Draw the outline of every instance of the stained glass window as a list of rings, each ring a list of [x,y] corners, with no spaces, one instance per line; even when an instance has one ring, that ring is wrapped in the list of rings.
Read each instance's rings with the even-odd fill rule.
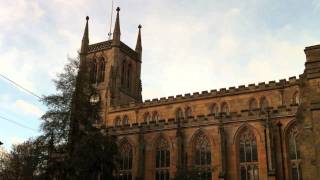
[[[240,175],[240,179],[243,180],[258,180],[259,178],[259,166],[258,159],[257,146],[256,139],[253,133],[248,129],[247,129],[241,133],[239,140],[239,149]]]

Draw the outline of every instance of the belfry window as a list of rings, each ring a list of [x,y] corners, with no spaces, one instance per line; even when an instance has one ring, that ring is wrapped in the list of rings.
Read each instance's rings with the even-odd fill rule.
[[[95,59],[93,60],[92,60],[91,64],[90,77],[91,83],[96,83],[97,81],[97,71],[98,67],[97,69],[97,63]]]
[[[239,138],[239,159],[240,179],[243,180],[258,180],[259,178],[259,166],[258,159],[257,146],[256,139],[253,133],[248,129],[246,129],[246,130],[242,132]]]
[[[201,132],[195,137],[194,142],[194,163],[196,168],[198,169],[200,178],[202,180],[210,180],[212,179],[211,166],[211,160],[212,162],[211,153],[211,147],[209,141],[207,137],[204,133]]]
[[[120,154],[119,171],[116,179],[119,180],[132,180],[132,162],[133,156],[132,147],[127,141],[123,143],[122,144],[120,147]]]
[[[102,82],[104,81],[105,71],[105,60],[104,58],[100,58],[99,61],[98,76],[98,82]]]
[[[155,180],[169,180],[170,176],[169,174],[170,162],[170,151],[169,144],[167,140],[161,137],[157,144],[156,151],[156,165]]]
[[[296,126],[294,126],[289,132],[287,136],[288,140],[288,155],[290,163],[289,165],[291,172],[291,179],[294,180],[302,180],[301,167],[301,161],[300,152],[298,148],[296,139],[297,139],[298,134],[298,130]]]

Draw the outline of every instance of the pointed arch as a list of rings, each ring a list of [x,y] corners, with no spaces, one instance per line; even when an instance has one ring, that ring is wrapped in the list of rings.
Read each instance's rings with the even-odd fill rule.
[[[299,135],[300,131],[297,124],[295,120],[294,120],[287,124],[284,133],[285,131],[286,150],[287,148],[286,154],[287,152],[287,165],[289,173],[290,178],[293,179],[299,180],[302,179],[302,174],[301,167],[302,163],[301,160],[300,151],[299,147],[297,143],[297,138]]]
[[[133,145],[129,142],[127,138],[126,137],[122,139],[121,140],[119,143],[119,151],[120,155],[119,162],[119,170],[117,175],[117,179],[124,180],[132,180],[132,172],[133,154]]]
[[[175,118],[178,119],[182,119],[184,116],[184,114],[181,108],[177,108],[175,111]]]
[[[155,158],[155,180],[169,180],[170,178],[170,172],[169,174],[170,164],[170,142],[163,134],[159,134],[156,141],[155,142],[154,146]]]
[[[238,168],[240,172],[240,180],[258,180],[259,178],[259,167],[257,139],[255,134],[254,133],[250,128],[245,127],[240,130],[239,134],[237,134],[237,144],[238,164]]]
[[[249,101],[248,106],[249,104],[249,111],[252,112],[253,110],[258,108],[258,104],[256,99],[255,98],[251,98]]]
[[[114,126],[116,127],[120,127],[122,123],[121,124],[121,120],[120,116],[117,116],[114,121]]]
[[[260,107],[261,111],[265,112],[265,110],[266,112],[269,106],[269,102],[265,96],[264,96],[260,98]]]
[[[295,91],[292,97],[292,104],[300,104],[300,99],[299,92],[297,91]]]
[[[157,122],[158,122],[159,118],[159,113],[156,111],[155,110],[152,114],[152,121]]]
[[[219,106],[215,103],[213,103],[210,107],[209,111],[210,109],[210,114],[215,114],[215,115],[219,113]]]
[[[129,119],[127,115],[124,115],[123,120],[124,121],[122,121],[124,126],[129,125]]]
[[[263,139],[261,133],[259,133],[259,131],[253,126],[247,123],[243,123],[236,131],[234,134],[233,139],[233,144],[236,144],[237,140],[238,142],[239,134],[245,130],[248,129],[253,132],[256,137],[258,142],[263,142]]]
[[[201,179],[212,179],[212,175],[211,171],[212,165],[212,152],[213,146],[211,141],[208,135],[202,130],[197,130],[194,134],[191,141],[192,145],[192,160],[193,166],[197,168],[200,172]]]
[[[144,122],[147,123],[149,123],[151,120],[151,116],[149,112],[145,112],[143,118],[144,118]]]
[[[99,66],[98,69],[98,82],[102,82],[104,81],[105,71],[105,60],[102,56],[100,59],[99,57],[98,66]]]
[[[223,102],[221,105],[221,112],[224,113],[229,114],[230,111],[229,106],[227,103],[228,102]]]

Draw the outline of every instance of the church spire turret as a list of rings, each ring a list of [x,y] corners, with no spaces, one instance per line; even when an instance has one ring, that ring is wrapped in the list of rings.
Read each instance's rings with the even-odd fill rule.
[[[141,59],[142,53],[142,49],[141,34],[141,30],[142,26],[140,24],[138,27],[139,29],[137,41],[135,51],[139,54],[139,58]]]
[[[87,52],[88,51],[89,41],[89,29],[88,24],[89,18],[87,15],[86,20],[86,24],[82,40],[81,49],[81,51],[80,51],[82,54]]]
[[[120,22],[119,13],[120,9],[118,6],[116,10],[117,11],[117,15],[114,29],[113,36],[113,40],[112,44],[114,45],[118,45],[119,47],[120,43],[120,38],[121,34],[120,27]]]

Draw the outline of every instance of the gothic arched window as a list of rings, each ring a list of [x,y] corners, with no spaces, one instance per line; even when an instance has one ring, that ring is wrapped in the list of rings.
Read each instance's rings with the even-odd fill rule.
[[[146,112],[144,115],[144,122],[149,123],[151,121],[151,117],[149,112]]]
[[[214,104],[211,105],[210,110],[210,114],[215,114],[216,116],[219,112],[219,108],[218,105],[214,103]]]
[[[156,150],[156,166],[155,179],[158,180],[169,180],[170,176],[169,174],[170,162],[170,150],[168,141],[162,137],[161,137],[157,143]]]
[[[207,137],[204,133],[200,132],[201,133],[198,133],[194,140],[194,162],[195,166],[199,171],[199,175],[201,180],[211,180],[212,176],[211,169],[211,163],[212,159],[211,154],[211,148],[210,143]]]
[[[183,110],[182,112],[181,108],[178,108],[176,111],[176,119],[182,119],[184,117]]]
[[[128,125],[129,123],[129,119],[127,115],[125,115],[123,119],[123,125]]]
[[[255,98],[252,98],[249,102],[249,111],[253,111],[253,110],[258,108],[258,104]]]
[[[299,148],[298,149],[297,142],[298,130],[296,126],[292,127],[294,128],[291,128],[287,135],[288,143],[288,155],[290,163],[289,166],[291,170],[291,179],[294,180],[300,180],[302,179],[301,168],[301,160]]]
[[[246,129],[240,134],[239,139],[239,159],[240,179],[243,180],[258,180],[259,178],[259,166],[258,159],[257,144],[256,139],[254,135],[249,129]]]
[[[157,121],[159,120],[159,116],[158,112],[154,111],[152,115],[152,121],[158,122]]]
[[[132,147],[129,142],[125,141],[120,146],[120,154],[119,171],[117,176],[117,180],[132,180],[132,162],[133,156]]]
[[[97,81],[97,63],[95,59],[93,60],[92,60],[91,64],[91,68],[90,75],[91,83],[96,83]]]
[[[117,127],[121,126],[121,119],[118,115],[115,120],[115,126]]]
[[[225,101],[223,104],[222,102],[221,108],[221,112],[224,113],[228,114],[229,112],[229,108],[227,103]]]
[[[98,76],[98,82],[102,82],[104,81],[105,69],[105,60],[104,58],[100,58],[99,61]]]
[[[292,98],[292,104],[299,104],[300,102],[299,93],[297,92],[295,92]]]
[[[128,88],[132,87],[130,85],[132,77],[132,66],[133,65],[129,64],[127,70],[127,83],[126,84],[127,88]]]
[[[260,107],[261,111],[265,111],[263,112],[267,111],[267,109],[269,106],[269,104],[266,98],[264,97],[263,96],[260,100]]]
[[[191,116],[192,116],[192,109],[189,107],[187,107],[185,111],[185,117],[188,118]]]

